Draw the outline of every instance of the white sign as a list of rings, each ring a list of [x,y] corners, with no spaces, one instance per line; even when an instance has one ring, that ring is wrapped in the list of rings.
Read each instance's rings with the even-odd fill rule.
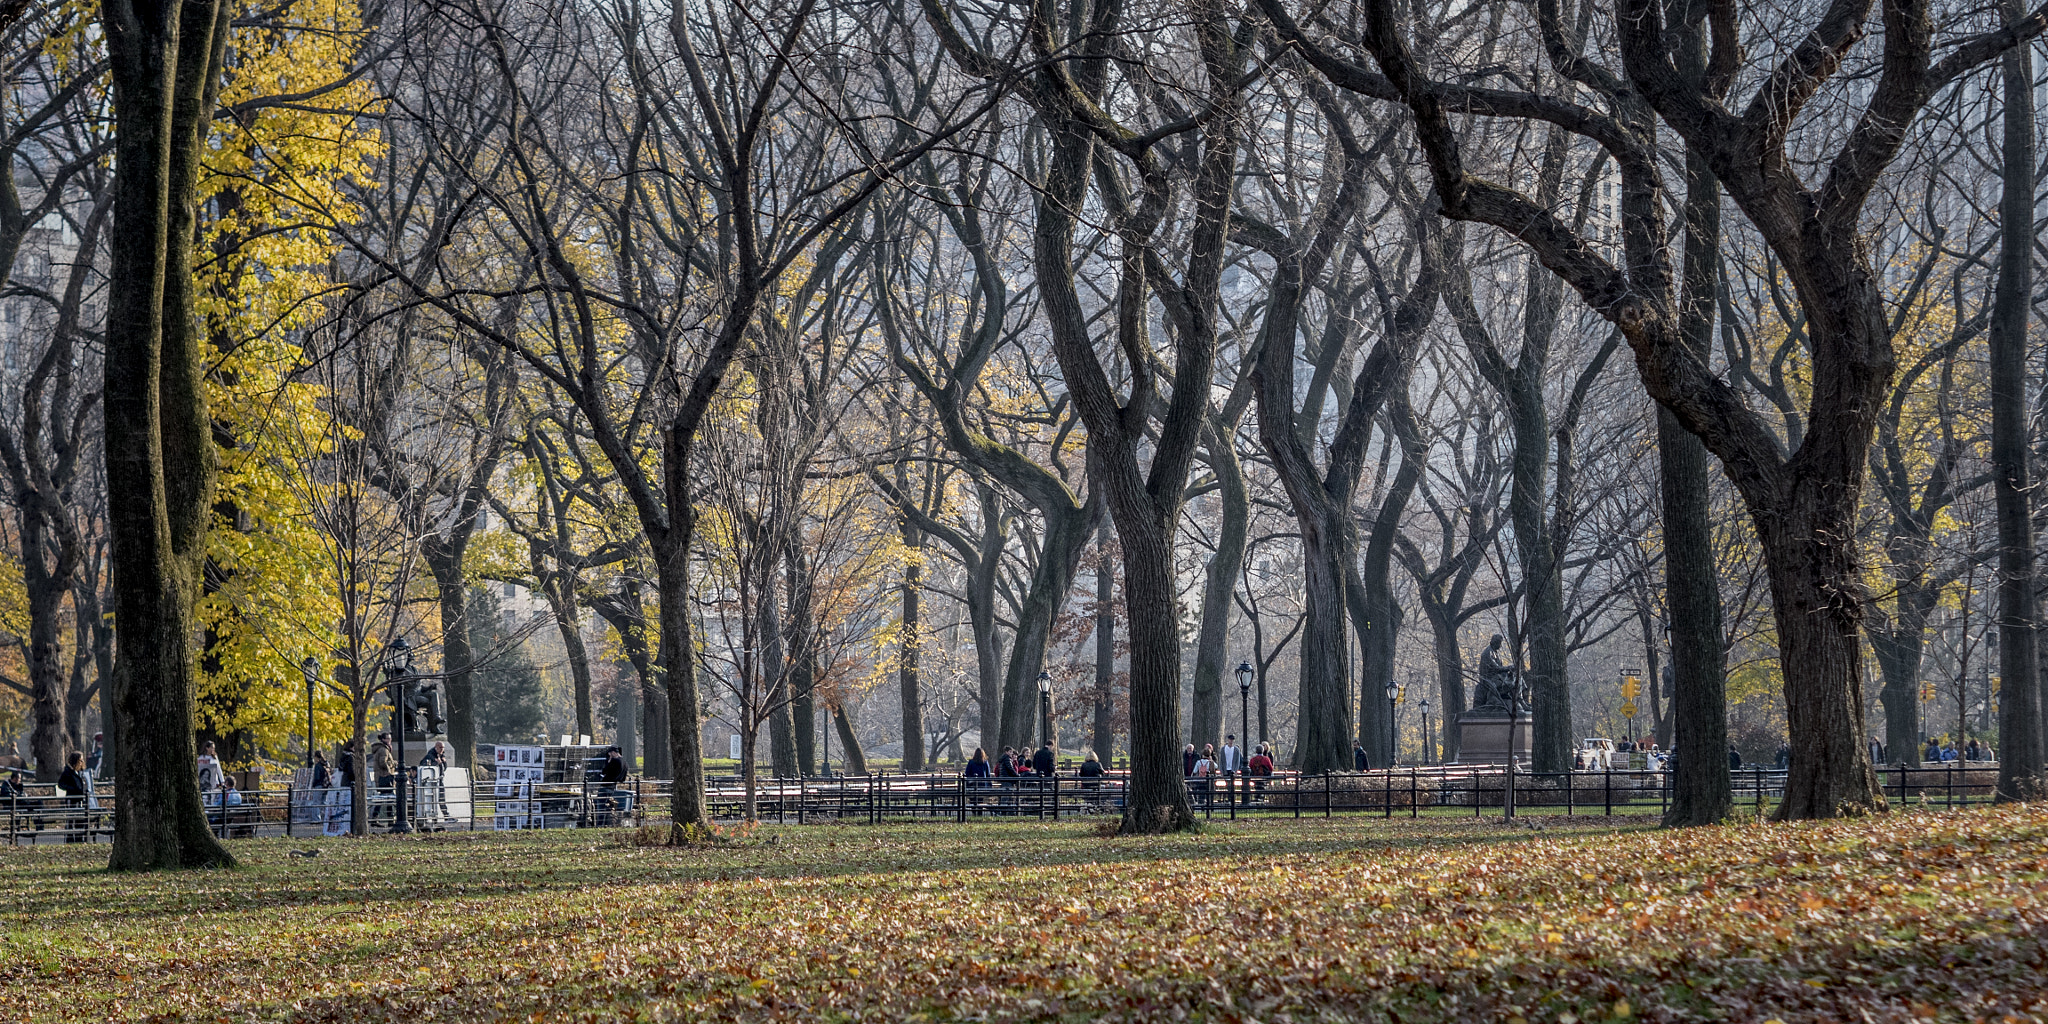
[[[737,733],[733,733],[730,737],[729,749],[730,751],[729,756],[736,761],[742,757],[742,743],[741,736]]]

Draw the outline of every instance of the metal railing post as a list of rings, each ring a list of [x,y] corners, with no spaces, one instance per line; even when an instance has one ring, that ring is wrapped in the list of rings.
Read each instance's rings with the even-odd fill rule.
[[[1567,817],[1574,816],[1574,805],[1576,773],[1570,770],[1564,772],[1566,796]]]
[[[294,812],[294,796],[295,788],[288,784],[286,792],[285,814],[286,818],[285,827],[285,834],[287,838],[293,838]]]
[[[1952,810],[1954,806],[1954,762],[1949,762],[1947,769],[1945,784],[1946,788],[1945,803],[1946,809]]]
[[[1410,794],[1411,814],[1411,819],[1419,818],[1419,790],[1416,766],[1411,765],[1411,790]]]
[[[1612,816],[1613,812],[1612,795],[1612,768],[1609,764],[1605,773],[1603,782],[1604,794],[1604,812],[1606,816]]]
[[[1324,809],[1326,818],[1331,817],[1332,775],[1327,769],[1323,774],[1325,781],[1325,790]]]
[[[1761,817],[1763,806],[1762,770],[1760,766],[1753,768],[1753,777],[1755,790],[1754,801],[1757,817]]]

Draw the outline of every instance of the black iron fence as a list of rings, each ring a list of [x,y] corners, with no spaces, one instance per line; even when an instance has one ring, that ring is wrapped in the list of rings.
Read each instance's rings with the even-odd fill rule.
[[[1529,814],[1552,815],[1660,815],[1670,804],[1670,773],[1659,770],[1620,769],[1547,773],[1455,765],[1312,774],[1282,772],[1263,778],[1234,773],[1186,781],[1195,813],[1204,819]],[[1049,820],[1120,814],[1126,800],[1126,773],[1119,771],[1096,779],[1065,776],[969,779],[946,773],[759,779],[752,794],[753,817],[777,823]],[[409,786],[406,809],[409,827],[419,832],[627,827],[669,821],[671,783],[637,779],[621,783],[520,783],[503,790],[489,781],[463,787]],[[351,831],[356,811],[350,791],[285,786],[242,793],[239,803],[223,803],[218,793],[205,794],[207,819],[221,838],[334,835]],[[8,844],[95,841],[111,835],[118,786],[106,784],[91,802],[30,782],[25,792],[0,799]],[[1996,766],[1975,763],[1877,768],[1885,794],[1895,806],[1952,808],[1988,802],[1995,798]],[[1782,795],[1786,772],[1774,768],[1744,767],[1731,773],[1737,808],[1761,814]],[[713,816],[726,821],[747,818],[748,793],[740,778],[707,779],[706,797]],[[382,832],[397,822],[396,793],[372,788],[365,808],[368,829]]]

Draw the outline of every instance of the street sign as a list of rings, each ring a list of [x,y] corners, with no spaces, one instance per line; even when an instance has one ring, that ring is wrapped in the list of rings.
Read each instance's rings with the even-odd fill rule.
[[[1632,718],[1636,716],[1637,712],[1637,708],[1633,701],[1620,705],[1620,712],[1623,717]]]

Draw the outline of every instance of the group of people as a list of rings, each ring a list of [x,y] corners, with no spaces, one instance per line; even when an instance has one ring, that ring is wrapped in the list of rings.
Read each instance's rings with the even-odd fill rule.
[[[1046,742],[1034,753],[1027,756],[1016,748],[1005,747],[998,758],[991,760],[983,748],[977,747],[962,773],[963,778],[972,779],[1007,778],[1049,778],[1056,775],[1056,759],[1050,744]],[[1091,752],[1087,761],[1095,764],[1097,777],[1101,774],[1099,762]],[[1085,762],[1081,775],[1089,776]]]
[[[1928,741],[1923,761],[1930,762],[1983,761],[1991,760],[1988,750],[1980,745],[1973,737],[1960,751],[1951,743],[1932,739]]]

